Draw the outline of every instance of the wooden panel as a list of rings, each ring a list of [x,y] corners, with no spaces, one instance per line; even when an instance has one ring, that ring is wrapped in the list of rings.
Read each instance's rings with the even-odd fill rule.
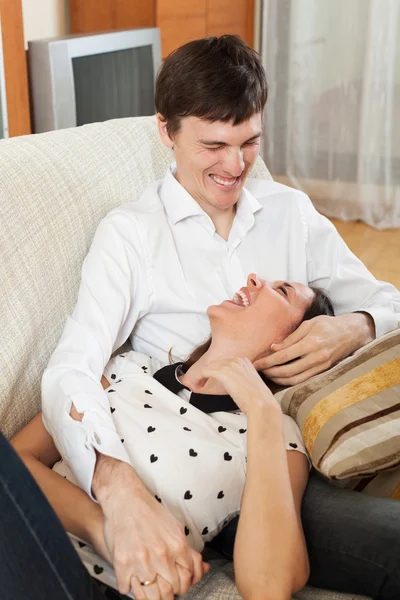
[[[87,33],[139,27],[150,27],[155,25],[154,0],[70,0],[70,25],[71,33]]]
[[[115,0],[114,5],[114,28],[117,29],[141,27],[155,27],[155,8],[153,0]]]
[[[175,49],[187,42],[196,39],[206,37],[206,4],[207,0],[199,0],[189,3],[185,0],[156,0],[156,22],[161,32],[162,54],[164,58]]]
[[[249,46],[253,47],[254,41],[254,0],[236,0],[232,9],[232,0],[208,0],[207,13],[207,36],[219,36],[225,34],[238,34]]]
[[[70,32],[73,34],[99,32],[112,30],[114,17],[113,6],[114,0],[69,0],[70,20]]]
[[[10,137],[27,134],[31,133],[30,120],[28,86],[26,56],[24,42],[24,38],[21,0],[0,0],[0,12],[4,58],[4,63],[9,132]]]

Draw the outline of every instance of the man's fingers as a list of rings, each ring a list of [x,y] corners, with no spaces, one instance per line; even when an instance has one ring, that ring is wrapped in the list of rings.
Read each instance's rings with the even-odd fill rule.
[[[309,322],[305,322],[300,324],[300,326],[293,332],[289,335],[281,342],[277,344],[272,344],[271,349],[275,351],[287,348],[300,341],[308,334],[310,327]]]
[[[272,381],[278,385],[287,386],[294,386],[304,382],[311,377],[326,370],[329,366],[319,365],[309,369],[295,376],[291,377],[279,377],[275,378],[269,377]]]
[[[302,358],[300,358],[289,363],[276,366],[263,370],[263,372],[269,379],[293,377],[302,373],[318,365],[317,361],[315,356],[311,354]]]
[[[297,359],[299,359],[306,353],[303,342],[299,342],[289,348],[278,351],[266,357],[259,359],[254,363],[254,367],[259,371],[261,370],[265,373],[267,369],[271,369],[272,367],[281,366],[288,362]]]

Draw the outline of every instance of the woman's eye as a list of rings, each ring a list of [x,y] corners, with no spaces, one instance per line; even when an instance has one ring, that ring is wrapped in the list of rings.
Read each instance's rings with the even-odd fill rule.
[[[288,296],[288,293],[286,288],[284,287],[286,286],[281,285],[283,286],[279,286],[278,289],[279,290],[281,290],[285,296]]]

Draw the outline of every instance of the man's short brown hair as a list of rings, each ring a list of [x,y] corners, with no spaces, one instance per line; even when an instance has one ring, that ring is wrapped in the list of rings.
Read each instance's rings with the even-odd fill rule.
[[[194,116],[211,122],[218,121],[231,122],[236,125],[245,121],[255,114],[263,111],[267,98],[267,83],[264,69],[259,55],[245,44],[238,36],[225,35],[191,41],[172,52],[166,59],[157,75],[155,102],[157,112],[166,120],[168,133],[172,135],[180,130],[180,118]]]

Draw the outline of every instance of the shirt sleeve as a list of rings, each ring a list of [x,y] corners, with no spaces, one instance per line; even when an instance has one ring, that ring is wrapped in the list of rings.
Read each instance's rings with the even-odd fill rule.
[[[146,273],[148,263],[143,231],[133,216],[117,209],[111,213],[100,223],[88,254],[83,264],[81,282],[77,302],[73,313],[68,317],[59,343],[51,358],[42,380],[42,397],[43,419],[46,428],[52,436],[60,453],[70,466],[80,485],[92,498],[91,487],[96,458],[95,450],[130,464],[129,458],[117,433],[111,415],[107,396],[100,383],[104,368],[112,353],[128,339],[138,319],[148,310],[149,296]],[[72,419],[70,412],[72,403],[84,416],[82,422]]]
[[[376,332],[376,338],[400,326],[400,293],[393,285],[377,280],[357,257],[352,253],[329,220],[317,212],[306,195],[302,195],[301,209],[303,225],[306,238],[307,265],[309,277],[309,285],[323,288],[333,303],[336,315],[360,311],[369,313],[374,320]]]

